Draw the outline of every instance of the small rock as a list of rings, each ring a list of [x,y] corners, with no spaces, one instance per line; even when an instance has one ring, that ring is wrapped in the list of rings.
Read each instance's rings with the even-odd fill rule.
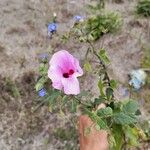
[[[138,90],[145,84],[146,76],[147,76],[145,72],[146,71],[141,70],[143,69],[137,69],[139,70],[135,70],[131,71],[130,76],[131,79],[129,80],[129,84],[135,88],[137,90]]]

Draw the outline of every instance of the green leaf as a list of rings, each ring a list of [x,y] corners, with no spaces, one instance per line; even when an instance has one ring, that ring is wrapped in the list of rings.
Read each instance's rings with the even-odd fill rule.
[[[109,101],[112,97],[113,95],[113,89],[111,88],[107,88],[106,91],[106,95]]]
[[[49,99],[47,99],[50,105],[54,105],[56,102],[56,100],[60,94],[60,92],[56,90],[54,90],[52,94],[47,98]]]
[[[135,114],[138,109],[139,109],[139,105],[138,105],[137,101],[130,100],[130,101],[127,102],[127,103],[123,105],[123,109],[122,109],[124,113],[129,114]]]
[[[136,10],[136,12],[140,15],[144,16],[145,17],[150,17],[150,0],[142,0],[138,1],[138,3],[136,7],[137,7]]]
[[[121,26],[122,25],[122,21],[121,16],[117,13],[108,13],[104,11],[101,11],[101,13],[94,12],[93,14],[97,14],[99,15],[94,15],[88,18],[85,22],[81,24],[80,29],[81,27],[82,33],[83,35],[78,34],[80,39],[80,36],[86,35],[90,41],[95,41],[99,39],[102,36],[107,33],[112,32],[118,31],[118,30]],[[109,60],[107,56],[108,55],[102,54],[101,57],[102,61],[107,64],[111,62]],[[97,9],[91,9],[93,10],[97,10]],[[99,8],[98,10],[99,11]]]
[[[92,120],[95,122],[96,122],[97,115],[94,114],[96,113],[91,112],[88,108],[84,107],[83,106],[84,112],[84,113],[88,115],[91,119]]]
[[[97,120],[97,125],[99,125],[100,129],[107,129],[108,127],[104,120],[102,120],[102,119],[98,117]]]
[[[84,68],[87,72],[91,72],[92,70],[92,68],[89,62],[87,62],[84,64]]]
[[[109,148],[111,150],[115,150],[112,148],[116,147],[116,142],[114,137],[113,134],[111,134],[108,136]]]
[[[108,129],[108,127],[104,120],[103,120],[98,116],[97,115],[95,112],[92,112],[86,108],[84,108],[87,114],[88,114],[92,121],[96,123],[100,128],[101,129]]]
[[[94,101],[94,105],[98,105],[102,103],[106,100],[105,97],[99,96],[99,98],[95,98]]]
[[[139,135],[138,131],[139,132],[136,128],[132,128],[129,126],[127,126],[124,130],[126,137],[128,141],[128,144],[131,146],[138,146],[139,145],[138,140],[138,133]]]
[[[63,34],[65,35],[62,35],[61,39],[62,43],[67,43],[69,39],[69,35],[65,34],[67,35]]]
[[[81,93],[76,96],[79,97],[79,98],[87,96],[89,93],[88,91],[84,91],[84,90],[80,92]]]
[[[43,89],[44,85],[46,82],[48,78],[46,77],[41,77],[35,86],[36,91],[39,91],[42,87]]]
[[[124,141],[124,135],[123,130],[121,125],[118,125],[114,124],[112,128],[113,129],[112,133],[114,137],[115,141],[115,146],[114,144],[113,150],[122,150],[122,148]]]
[[[131,115],[125,114],[122,112],[118,113],[116,113],[113,118],[113,119],[116,124],[127,125],[132,124],[137,122],[137,120],[135,116],[136,115]]]
[[[146,135],[149,140],[150,138],[150,124],[149,120],[144,120],[146,121],[140,122],[140,125],[143,130],[143,131]],[[145,138],[145,136],[143,136],[143,132],[141,136],[144,140]]]
[[[37,84],[35,86],[36,91],[38,92],[39,90],[43,88],[43,83],[39,82],[37,82]]]
[[[101,59],[105,64],[109,64],[110,62],[110,61],[107,55],[105,50],[103,49],[101,49],[99,53],[99,55]]]
[[[71,107],[71,112],[73,113],[77,112],[77,110],[78,102],[76,100],[72,100]]]
[[[40,75],[47,75],[48,69],[48,65],[43,63],[41,63],[39,69]]]
[[[68,98],[65,94],[65,96],[63,96],[62,101],[62,105],[64,105],[68,102]]]
[[[115,89],[117,86],[117,82],[116,81],[112,79],[110,82],[110,85],[112,89]]]
[[[104,87],[105,87],[104,83],[100,80],[98,81],[98,85],[100,92],[101,96],[105,96],[104,92],[103,91]]]
[[[54,90],[51,95],[46,98],[45,100],[48,104],[49,106],[49,110],[51,113],[56,105],[57,99],[60,95],[60,92],[56,90]]]
[[[111,116],[113,113],[113,111],[111,107],[105,107],[107,108],[102,108],[97,111],[97,115],[101,117]]]

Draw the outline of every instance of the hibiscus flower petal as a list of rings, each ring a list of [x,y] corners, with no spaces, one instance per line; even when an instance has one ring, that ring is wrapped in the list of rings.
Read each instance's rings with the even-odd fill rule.
[[[62,78],[62,82],[64,89],[64,93],[68,95],[72,95],[70,94],[75,95],[76,95],[80,93],[79,81],[78,80],[75,76],[71,76],[73,77],[66,78]]]
[[[61,51],[56,52],[52,57],[50,61],[50,65],[54,66],[58,66],[62,69],[63,73],[67,72],[70,68],[71,69],[75,70],[74,59],[74,57],[69,53],[65,50],[61,50]]]
[[[61,69],[58,67],[54,66],[50,66],[49,70],[48,71],[48,76],[52,81],[52,86],[56,89],[61,90],[63,86],[61,80],[62,76]]]
[[[76,70],[75,72],[75,76],[78,77],[83,75],[83,71],[81,67],[80,66],[79,61],[75,58],[74,57],[75,61],[75,63],[74,61]]]
[[[53,88],[60,90],[62,90],[63,87],[61,82],[57,81],[59,82],[54,81],[52,84]]]
[[[48,76],[52,81],[52,85],[55,89],[59,89],[60,90],[64,89],[65,94],[69,94],[76,95],[80,93],[80,89],[79,84],[77,77],[83,75],[83,71],[80,66],[79,61],[75,58],[68,52],[66,50],[62,50],[57,52],[52,56],[52,57],[49,63],[50,65],[48,72]]]

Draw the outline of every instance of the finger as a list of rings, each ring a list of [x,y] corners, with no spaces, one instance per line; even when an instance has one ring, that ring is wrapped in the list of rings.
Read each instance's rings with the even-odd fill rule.
[[[83,116],[80,116],[79,120],[79,124],[80,140],[80,149],[82,150],[86,149],[84,150],[87,150],[89,146],[91,148],[94,150],[97,150],[97,147],[101,148],[101,150],[106,150],[108,147],[107,132],[103,130],[101,130],[97,131],[94,126],[94,128],[92,128],[91,132],[87,135],[84,134],[85,129],[89,127],[91,127],[92,124],[94,124],[92,120],[86,115],[81,115]],[[96,148],[95,146],[96,144]]]

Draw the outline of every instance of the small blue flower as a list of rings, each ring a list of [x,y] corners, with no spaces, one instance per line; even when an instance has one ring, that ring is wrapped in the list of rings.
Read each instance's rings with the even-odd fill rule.
[[[42,89],[38,91],[38,93],[40,97],[44,97],[46,95],[46,91],[45,88],[42,88]]]
[[[56,23],[52,22],[54,23],[49,23],[48,26],[48,34],[50,32],[51,33],[56,32],[57,28],[57,23]]]
[[[44,54],[40,54],[39,57],[40,59],[44,60],[48,58],[48,54],[46,53],[42,53]]]
[[[75,17],[74,15],[74,20],[78,22],[81,21],[85,20],[84,19],[84,17],[82,16],[76,15]]]

